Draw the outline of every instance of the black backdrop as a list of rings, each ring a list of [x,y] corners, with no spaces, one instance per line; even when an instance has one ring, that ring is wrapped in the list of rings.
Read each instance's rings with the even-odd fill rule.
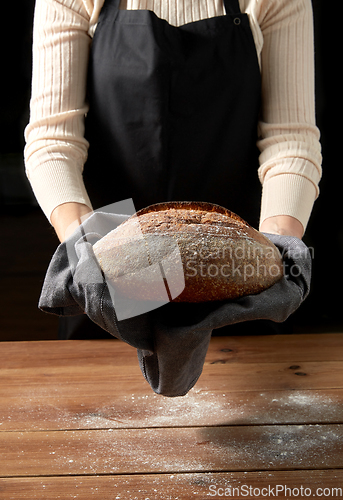
[[[323,176],[320,186],[320,195],[315,205],[304,240],[314,251],[312,289],[308,299],[289,321],[294,331],[341,331],[343,324],[342,286],[343,282],[343,238],[341,200],[342,196],[340,179],[341,159],[339,150],[341,146],[341,112],[342,105],[340,80],[341,76],[342,42],[339,36],[340,30],[338,13],[328,8],[328,3],[323,0],[312,0],[313,5],[315,29],[316,69],[316,97],[317,123],[321,131],[321,140],[323,152]],[[31,210],[35,203],[34,199],[23,172],[22,153],[24,145],[23,132],[28,119],[28,106],[30,94],[32,29],[34,0],[17,0],[8,7],[11,11],[5,16],[4,23],[8,23],[7,31],[2,40],[2,50],[0,133],[0,216],[16,210]]]

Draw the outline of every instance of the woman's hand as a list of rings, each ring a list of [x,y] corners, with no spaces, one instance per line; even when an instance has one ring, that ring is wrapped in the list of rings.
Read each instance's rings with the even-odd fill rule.
[[[300,239],[302,238],[304,233],[304,229],[302,225],[296,218],[289,216],[283,215],[278,216],[270,217],[263,221],[260,227],[259,231],[266,233],[284,235],[290,236],[294,236]]]
[[[91,209],[86,205],[79,203],[73,202],[70,202],[59,205],[53,211],[51,215],[51,222],[56,232],[61,243],[89,216],[93,213]]]

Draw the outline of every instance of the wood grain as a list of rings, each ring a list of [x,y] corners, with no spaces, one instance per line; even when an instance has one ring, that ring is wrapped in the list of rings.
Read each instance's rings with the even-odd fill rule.
[[[270,335],[260,335],[253,337],[240,336],[232,337],[212,337],[211,344],[206,360],[207,363],[219,362],[220,360],[226,362],[242,362],[246,363],[267,362],[309,361],[313,362],[318,361],[343,361],[343,334],[339,333],[326,333],[324,334]]]
[[[266,336],[218,337],[212,337],[205,364],[219,363],[256,363],[306,361],[313,362],[320,361],[343,361],[343,334],[339,333],[333,334],[310,334]],[[12,369],[16,368],[54,366],[66,366],[73,362],[73,366],[79,365],[110,364],[114,364],[136,365],[137,357],[135,349],[123,342],[115,339],[111,340],[99,340],[55,341],[43,342],[39,341],[5,342],[1,344],[2,357],[1,370],[7,368]]]
[[[343,369],[340,346],[342,335],[305,335],[295,336],[228,338],[212,338],[203,373],[195,387],[183,398],[167,398],[154,394],[140,372],[135,349],[120,341],[11,342],[2,344],[3,361],[0,370],[0,431],[85,429],[96,428],[128,428],[209,425],[240,425],[304,423],[336,423],[342,421]],[[229,344],[235,351],[237,359],[230,361]],[[325,348],[331,346],[333,361]],[[275,362],[282,355],[282,361]]]
[[[0,500],[21,500],[26,499],[45,500],[70,499],[87,500],[91,499],[98,500],[147,500],[191,500],[207,500],[211,498],[225,498],[223,494],[227,493],[226,498],[239,498],[238,493],[243,493],[245,499],[252,500],[259,498],[268,498],[265,493],[270,493],[269,498],[272,498],[272,492],[279,498],[289,498],[289,489],[296,495],[303,487],[303,492],[308,494],[310,488],[312,498],[316,493],[321,494],[323,498],[340,498],[343,487],[343,470],[332,470],[286,471],[219,473],[156,474],[137,474],[106,476],[98,476],[15,478],[3,478],[0,483]]]
[[[339,468],[343,463],[343,429],[341,425],[291,425],[287,426],[236,426],[185,428],[109,429],[70,431],[4,432],[0,433],[0,468],[2,476],[8,477],[15,476],[127,474],[138,473],[145,474],[163,472],[173,473],[184,472],[271,470]]]
[[[208,499],[211,485],[213,492],[245,485],[256,488],[286,485],[292,488],[308,487],[343,488],[343,334],[316,335],[241,337],[214,337],[211,342],[202,374],[196,386],[183,398],[167,398],[154,394],[140,372],[135,349],[117,340],[40,342],[2,342],[2,362],[0,368],[0,499],[8,500],[25,498],[47,500],[78,498],[141,500]],[[339,490],[326,490],[325,498],[339,498]],[[257,498],[245,494],[235,498]],[[277,496],[291,498],[281,492]]]
[[[322,390],[260,391],[226,392],[202,390],[195,388],[182,398],[164,398],[153,393],[149,388],[145,394],[130,392],[126,394],[118,394],[114,392],[111,396],[85,394],[70,396],[35,397],[30,391],[26,397],[16,397],[0,398],[0,431],[68,430],[89,429],[160,427],[180,427],[228,425],[295,424],[326,423],[341,423],[343,419],[343,389]]]
[[[50,365],[41,370],[36,368],[17,369],[15,379],[12,370],[0,370],[0,397],[10,397],[15,394],[24,398],[30,390],[33,397],[46,397],[55,393],[66,395],[111,395],[134,393],[138,391],[145,394],[147,390],[143,376],[140,372],[137,361],[137,366],[95,365],[91,367],[87,366],[82,367],[72,366],[62,368]],[[287,363],[263,363],[206,365],[196,387],[203,390],[231,391],[298,390],[343,388],[343,362],[305,362],[300,365],[291,365]],[[300,366],[292,370],[291,366]]]

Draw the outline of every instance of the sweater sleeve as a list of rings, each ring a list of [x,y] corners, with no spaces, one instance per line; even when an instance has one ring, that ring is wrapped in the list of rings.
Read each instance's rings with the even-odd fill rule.
[[[242,10],[249,14],[262,72],[262,105],[258,145],[261,150],[259,176],[263,187],[262,196],[261,221],[274,215],[290,215],[298,219],[305,228],[315,199],[318,195],[318,185],[321,173],[321,159],[318,129],[315,124],[313,34],[311,0],[240,0]],[[83,167],[87,157],[88,144],[84,137],[84,117],[87,112],[86,95],[86,76],[91,39],[89,35],[94,30],[103,0],[36,0],[33,48],[33,69],[30,120],[25,132],[26,143],[25,152],[26,171],[37,199],[48,219],[56,206],[69,201],[83,203],[92,208],[82,178]],[[210,16],[223,14],[222,0],[205,0],[200,11],[198,1],[182,2],[183,9],[176,9],[182,0],[164,2],[156,0],[149,4],[142,0],[127,0],[126,8],[152,8],[176,25]],[[165,11],[165,5],[176,7]]]
[[[305,229],[312,210],[313,204],[319,193],[318,185],[321,175],[321,149],[319,139],[319,132],[315,120],[314,66],[313,19],[311,0],[274,0],[262,2],[263,6],[259,14],[259,22],[263,37],[263,46],[261,56],[262,88],[262,105],[258,146],[261,152],[259,174],[262,186],[261,222],[269,217],[279,215],[290,215],[299,220]]]
[[[82,0],[36,0],[33,35],[33,68],[30,110],[30,121],[25,131],[26,144],[24,154],[27,175],[40,206],[48,218],[55,207],[66,202],[72,201],[87,204],[91,209],[91,203],[86,192],[82,178],[83,166],[87,157],[88,144],[84,137],[84,117],[87,111],[86,100],[86,78],[90,40],[88,33],[90,22],[90,16]]]
[[[26,147],[24,153],[27,176],[39,204],[49,220],[52,212],[57,206],[67,202],[79,202],[92,207],[83,182],[83,168],[87,158],[88,144],[84,136],[84,119],[88,109],[86,101],[86,82],[90,45],[104,0],[36,0],[34,21],[32,89],[30,108],[30,120],[25,132]],[[134,9],[150,9],[174,25],[182,24],[211,16],[222,15],[224,10],[221,0],[206,0],[202,3],[196,0],[121,0],[121,8]]]

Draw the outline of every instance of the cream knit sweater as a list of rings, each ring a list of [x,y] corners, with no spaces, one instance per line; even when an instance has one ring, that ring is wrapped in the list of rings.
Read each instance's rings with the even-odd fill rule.
[[[268,217],[276,215],[289,215],[295,217],[306,227],[315,200],[318,195],[318,185],[321,174],[321,152],[318,130],[315,123],[313,25],[311,0],[240,0],[241,12],[248,14],[262,74],[262,110],[258,128],[260,157],[259,177],[262,184],[261,222]],[[87,157],[88,144],[84,137],[84,117],[88,107],[85,99],[87,63],[91,40],[104,0],[36,0],[34,27],[32,95],[30,121],[25,132],[26,141],[25,156],[26,171],[39,204],[48,218],[56,206],[71,201],[83,203],[91,207],[82,179],[83,167]],[[179,25],[205,18],[224,14],[223,0],[121,0],[121,9],[150,9],[173,25]]]

